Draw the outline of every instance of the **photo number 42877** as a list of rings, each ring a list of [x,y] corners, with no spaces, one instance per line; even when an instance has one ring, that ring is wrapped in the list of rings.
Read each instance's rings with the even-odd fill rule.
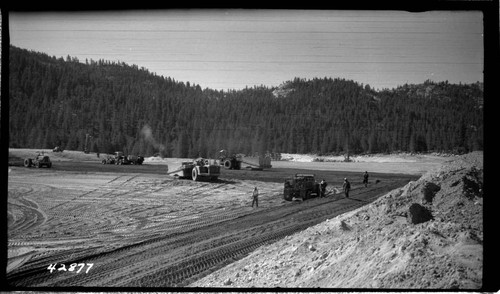
[[[51,273],[56,270],[59,271],[73,272],[80,273],[82,269],[86,266],[87,266],[85,273],[88,273],[90,269],[93,265],[93,263],[72,263],[67,269],[65,264],[61,264],[53,263],[55,264],[50,264],[48,268],[47,268],[50,272]]]

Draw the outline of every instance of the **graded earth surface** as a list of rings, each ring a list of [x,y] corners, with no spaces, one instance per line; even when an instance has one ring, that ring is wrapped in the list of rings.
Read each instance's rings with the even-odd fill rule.
[[[461,157],[375,162],[309,162],[285,161],[273,162],[273,168],[261,171],[245,169],[239,171],[223,170],[219,180],[214,182],[194,182],[166,174],[186,159],[165,159],[149,158],[140,166],[102,165],[96,154],[68,151],[54,153],[44,150],[53,160],[53,168],[22,168],[22,159],[33,155],[35,150],[11,149],[9,153],[8,198],[8,257],[7,280],[11,286],[158,287],[245,287],[408,288],[475,289],[481,286],[482,246],[482,184],[482,152]],[[329,183],[327,197],[300,202],[283,201],[283,181],[298,172],[315,174],[318,180],[324,178]],[[414,202],[431,212],[432,219],[416,224],[411,223],[408,208]],[[354,187],[348,200],[340,192],[343,177],[349,177]],[[257,186],[260,193],[258,208],[251,208],[251,191]],[[370,182],[367,188],[361,183],[364,170],[370,171]],[[429,181],[440,188],[428,185],[431,192],[422,192]],[[455,163],[441,167],[441,163],[451,159]],[[432,199],[422,203],[423,194]]]

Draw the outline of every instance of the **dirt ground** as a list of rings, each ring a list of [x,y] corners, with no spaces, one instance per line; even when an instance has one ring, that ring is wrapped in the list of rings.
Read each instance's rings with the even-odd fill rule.
[[[347,283],[346,276],[317,275],[320,267],[325,268],[365,251],[373,240],[387,252],[388,241],[376,234],[387,233],[385,228],[378,231],[362,218],[356,222],[354,215],[368,215],[350,211],[376,200],[379,196],[419,178],[423,171],[436,169],[444,160],[422,162],[417,168],[413,162],[369,163],[356,162],[348,168],[336,163],[319,163],[273,162],[273,169],[266,171],[225,171],[218,182],[193,182],[166,175],[167,167],[171,170],[184,159],[146,160],[143,166],[102,166],[97,155],[71,151],[56,154],[46,150],[55,164],[51,169],[38,169],[9,165],[8,184],[8,256],[7,279],[14,286],[74,286],[119,287],[126,286],[149,287],[166,286],[239,287],[348,287],[357,280]],[[282,197],[283,179],[305,168],[330,182],[328,197],[299,203],[284,201]],[[390,212],[378,212],[368,217],[377,224],[389,221],[407,231],[400,239],[411,240],[426,237],[425,228],[415,227],[411,236],[396,208]],[[378,272],[380,279],[360,287],[413,287],[408,283],[388,283],[381,275],[383,271],[379,261],[357,258],[358,266],[353,272]],[[353,181],[353,199],[345,199],[337,192],[344,176],[356,177],[365,169],[372,173],[370,186],[365,189],[357,178]],[[455,269],[457,259],[467,252],[477,258],[478,246],[469,242],[482,237],[481,233],[473,231],[474,237],[463,237],[470,251],[464,252],[462,247],[445,247],[438,254],[456,254],[447,259]],[[480,278],[476,269],[462,268],[479,276],[467,283],[461,281],[462,271],[454,271],[461,287],[476,287]],[[33,150],[10,150],[13,162],[33,154]],[[256,185],[260,189],[259,208],[251,208],[251,192]],[[408,255],[399,253],[390,260],[398,260],[401,268],[407,268]],[[64,262],[66,270],[73,264],[86,264],[83,272],[59,270]],[[447,230],[452,231],[460,226],[448,220]],[[348,230],[337,230],[338,220],[346,220],[339,226]],[[47,268],[52,264],[58,264],[53,273]],[[289,270],[293,272],[293,281],[286,277]],[[401,197],[397,189],[391,199]],[[311,264],[323,261],[311,270]],[[443,283],[442,288],[455,287]],[[445,245],[453,241],[441,240]],[[273,270],[280,275],[273,278]],[[370,226],[370,236],[365,234]],[[218,269],[222,271],[208,275]]]
[[[428,172],[419,179],[389,193],[370,204],[338,216],[267,246],[263,246],[245,258],[201,279],[190,285],[194,287],[212,287],[317,288],[438,289],[449,289],[476,290],[482,288],[483,268],[483,153],[475,152],[445,163],[441,168]],[[409,208],[416,204],[425,209],[417,213]]]

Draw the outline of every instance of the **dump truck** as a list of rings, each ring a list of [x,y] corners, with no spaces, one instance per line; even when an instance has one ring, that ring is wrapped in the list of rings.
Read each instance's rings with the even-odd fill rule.
[[[182,162],[180,167],[168,173],[169,174],[174,174],[181,178],[191,179],[195,181],[207,180],[212,181],[217,180],[220,175],[220,166],[215,159],[206,159],[200,157],[192,161]]]
[[[45,167],[50,168],[52,167],[52,163],[49,157],[42,152],[43,153],[39,153],[33,158],[26,158],[24,161],[24,166],[26,167],[30,167],[35,166],[36,168]]]
[[[284,187],[284,199],[288,201],[292,201],[297,200],[302,201],[311,198],[320,196],[321,191],[320,187],[320,183],[315,180],[315,174],[303,174],[297,173],[293,178],[285,180]]]

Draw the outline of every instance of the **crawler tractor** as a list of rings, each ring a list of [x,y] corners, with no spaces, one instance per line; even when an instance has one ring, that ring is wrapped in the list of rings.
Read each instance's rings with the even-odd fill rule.
[[[191,179],[195,181],[208,180],[213,181],[217,180],[220,175],[220,166],[215,160],[211,159],[198,158],[190,162],[182,162],[181,166],[177,169],[167,174],[172,174],[176,173],[179,178],[184,178]]]
[[[38,153],[36,157],[34,158],[26,158],[24,161],[24,166],[26,167],[30,167],[35,166],[36,168],[45,167],[50,168],[52,167],[52,163],[49,157],[50,156],[45,155],[42,153]]]
[[[288,201],[297,200],[305,200],[311,198],[320,196],[321,191],[320,184],[316,182],[314,174],[297,174],[292,178],[286,180],[284,184],[284,199]]]

